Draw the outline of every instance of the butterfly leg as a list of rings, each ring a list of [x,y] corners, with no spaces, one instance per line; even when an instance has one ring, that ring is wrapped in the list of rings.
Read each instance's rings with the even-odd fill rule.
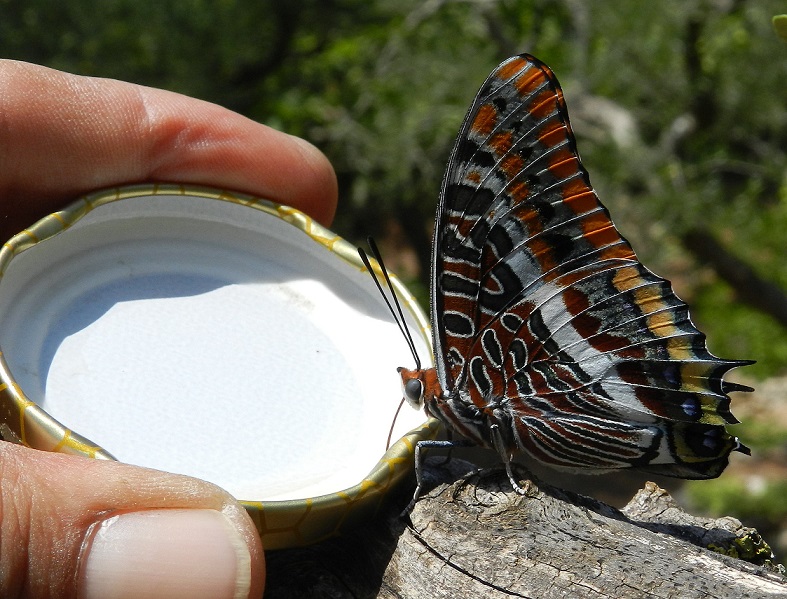
[[[416,443],[414,454],[414,462],[416,477],[416,488],[413,497],[401,514],[402,517],[406,516],[411,512],[420,496],[423,485],[423,476],[422,451],[424,449],[434,448],[438,447],[442,448],[467,447],[474,445],[469,441],[463,440],[424,440]]]
[[[500,456],[504,464],[509,481],[513,489],[517,494],[525,496],[529,494],[533,489],[532,483],[529,479],[525,481],[524,487],[520,486],[513,473],[511,465],[512,456],[507,450],[503,442],[497,423],[490,426],[492,442],[495,449]]]
[[[439,462],[438,466],[443,466],[448,464],[452,458],[452,450],[456,445],[452,443],[448,448],[443,461]],[[446,434],[447,440],[453,442],[453,432],[450,430],[446,430]]]

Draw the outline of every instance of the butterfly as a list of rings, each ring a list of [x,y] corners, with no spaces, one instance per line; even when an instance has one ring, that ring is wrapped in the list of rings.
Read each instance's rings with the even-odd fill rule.
[[[730,411],[729,392],[752,389],[723,380],[729,370],[753,362],[719,359],[708,351],[704,335],[691,322],[687,305],[676,296],[669,283],[641,265],[627,240],[620,235],[597,196],[580,160],[561,88],[549,66],[524,53],[505,60],[487,78],[468,111],[450,156],[439,197],[433,244],[431,283],[431,316],[435,368],[400,369],[404,398],[473,444],[494,449],[503,461],[513,488],[523,493],[510,468],[514,455],[521,452],[555,468],[590,474],[629,468],[688,479],[715,478],[723,471],[733,450],[749,454],[749,449],[726,431],[725,425],[738,422]],[[420,457],[416,453],[417,499],[421,484]],[[457,444],[453,441],[425,441],[419,447]]]

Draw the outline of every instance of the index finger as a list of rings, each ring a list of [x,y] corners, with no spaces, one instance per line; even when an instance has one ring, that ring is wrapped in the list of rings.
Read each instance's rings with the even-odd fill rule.
[[[220,106],[171,92],[113,80],[77,76],[31,64],[0,59],[0,238],[5,239],[81,194],[101,188],[141,182],[164,182],[205,185],[256,195],[300,209],[327,226],[331,222],[337,202],[337,182],[332,167],[323,154],[307,142],[255,122]]]

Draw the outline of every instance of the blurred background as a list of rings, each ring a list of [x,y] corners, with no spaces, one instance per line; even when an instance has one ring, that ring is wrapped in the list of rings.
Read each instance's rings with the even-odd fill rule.
[[[779,0],[615,0],[593,3],[571,0],[147,0],[0,0],[0,57],[28,61],[79,74],[115,78],[176,91],[219,104],[314,143],[332,159],[340,182],[340,207],[333,229],[353,242],[374,234],[393,268],[427,304],[429,255],[437,194],[446,160],[467,108],[487,74],[506,56],[526,51],[549,63],[562,83],[582,156],[598,194],[647,267],[672,281],[714,353],[726,358],[756,359],[758,363],[733,374],[734,380],[757,387],[757,393],[733,397],[733,412],[744,422],[733,429],[754,451],[753,459],[738,455],[721,479],[670,486],[684,506],[694,513],[735,516],[761,531],[782,560],[787,553],[787,178],[787,47],[775,32],[770,19],[786,8]]]

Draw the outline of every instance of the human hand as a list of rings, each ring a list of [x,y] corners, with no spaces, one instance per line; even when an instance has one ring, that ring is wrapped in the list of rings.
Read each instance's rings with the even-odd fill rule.
[[[337,200],[336,176],[324,156],[306,142],[276,131],[217,106],[169,92],[112,80],[78,77],[31,64],[0,60],[0,237],[2,241],[85,192],[118,185],[153,181],[209,185],[265,197],[303,210],[325,226],[332,220]],[[266,568],[259,536],[246,512],[228,493],[205,481],[113,462],[42,452],[0,441],[0,597],[109,599],[136,598],[232,598],[261,597]]]

